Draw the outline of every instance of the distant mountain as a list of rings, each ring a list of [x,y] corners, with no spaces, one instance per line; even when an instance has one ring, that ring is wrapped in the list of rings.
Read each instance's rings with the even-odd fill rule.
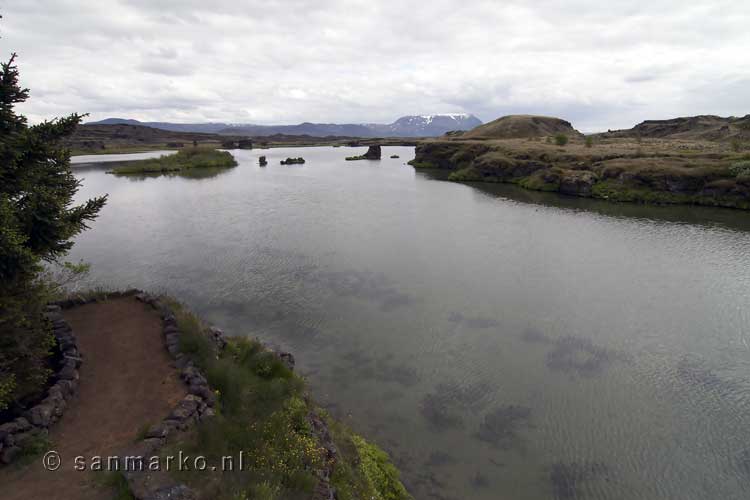
[[[471,114],[436,114],[429,115],[404,116],[390,124],[328,124],[307,122],[296,125],[265,125],[214,123],[181,123],[159,122],[140,122],[136,120],[116,118],[110,118],[88,124],[97,125],[106,125],[121,124],[138,125],[177,132],[217,133],[231,135],[266,136],[279,134],[290,135],[307,135],[317,137],[336,136],[359,137],[430,137],[442,135],[449,131],[460,130],[469,130],[483,123]]]
[[[433,115],[403,116],[393,123],[388,125],[369,124],[369,127],[377,133],[375,135],[405,137],[429,137],[442,135],[450,131],[465,130],[470,130],[483,124],[478,118],[470,114],[439,114]]]

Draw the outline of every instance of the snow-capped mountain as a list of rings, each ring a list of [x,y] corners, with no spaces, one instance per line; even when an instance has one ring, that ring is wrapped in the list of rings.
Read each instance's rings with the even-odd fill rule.
[[[444,134],[449,131],[462,130],[469,130],[482,124],[481,120],[470,114],[460,114],[453,113],[449,114],[419,115],[401,117],[393,123],[388,125],[369,125],[374,130],[380,135],[406,137],[424,137],[439,136]]]
[[[265,136],[278,134],[293,135],[307,135],[319,137],[332,136],[365,137],[432,137],[442,135],[449,131],[460,130],[469,130],[483,123],[471,114],[453,114],[442,114],[405,116],[390,124],[376,124],[370,123],[358,124],[303,123],[296,125],[260,125],[248,124],[143,122],[129,119],[111,118],[90,124],[129,124],[146,126],[169,131],[188,132],[218,133],[232,135]]]

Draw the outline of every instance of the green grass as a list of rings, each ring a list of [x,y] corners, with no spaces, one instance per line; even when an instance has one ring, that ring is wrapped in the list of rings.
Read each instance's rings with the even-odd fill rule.
[[[230,168],[236,166],[237,162],[229,152],[205,148],[189,148],[178,151],[175,155],[167,155],[154,159],[134,161],[114,169],[110,172],[119,175],[158,174],[183,172],[191,169],[202,168]]]
[[[34,462],[49,450],[53,449],[52,445],[47,435],[37,432],[26,438],[24,442],[20,445],[21,451],[15,465],[23,467]]]
[[[101,472],[97,474],[95,480],[96,484],[109,489],[112,491],[112,499],[115,500],[136,500],[135,499],[128,486],[127,481],[122,471],[112,471],[110,472]]]
[[[431,162],[427,161],[417,161],[415,158],[414,160],[410,160],[407,164],[414,167],[414,168],[421,169],[428,169],[439,168],[439,167]]]
[[[306,395],[305,382],[259,342],[246,338],[230,338],[224,352],[217,356],[211,342],[203,333],[205,326],[200,319],[172,300],[162,299],[174,312],[181,334],[180,350],[202,369],[219,399],[218,415],[198,425],[194,432],[168,444],[165,455],[178,450],[194,455],[205,455],[209,463],[220,464],[223,456],[237,456],[242,450],[246,470],[220,473],[193,471],[175,472],[177,479],[184,482],[207,498],[226,499],[244,498],[279,499],[308,499],[318,481],[314,471],[324,468],[326,453],[312,430],[308,418],[311,413],[323,414]],[[362,485],[368,496],[338,496],[343,500],[347,498],[409,499],[398,478],[398,473],[385,454],[349,431],[336,434],[336,445],[341,447],[341,442],[358,444],[362,454],[342,456],[335,469],[350,470],[346,477],[339,477],[335,485],[341,491],[354,491]],[[359,465],[369,463],[365,470]]]

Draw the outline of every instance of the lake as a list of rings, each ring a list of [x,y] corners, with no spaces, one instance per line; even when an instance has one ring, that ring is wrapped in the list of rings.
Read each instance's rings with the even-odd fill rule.
[[[383,147],[383,160],[346,162],[343,157],[364,152],[365,148],[298,148],[232,151],[240,166],[195,177],[124,178],[105,174],[106,166],[83,166],[73,169],[83,181],[78,200],[109,193],[109,201],[91,230],[79,236],[69,258],[92,264],[91,283],[120,288],[135,287],[172,294],[229,334],[253,336],[293,352],[317,399],[328,410],[391,453],[416,499],[618,499],[748,499],[750,488],[750,213],[723,209],[621,205],[526,191],[503,185],[465,185],[446,182],[404,165],[415,154],[412,147]],[[279,166],[287,156],[304,156],[305,165]],[[257,167],[260,154],[269,158],[267,168]]]

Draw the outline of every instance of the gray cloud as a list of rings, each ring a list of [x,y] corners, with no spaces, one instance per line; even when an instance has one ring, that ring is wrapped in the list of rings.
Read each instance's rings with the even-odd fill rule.
[[[584,131],[626,127],[644,119],[704,113],[740,116],[750,112],[746,77],[750,72],[750,60],[745,56],[750,43],[750,3],[720,0],[685,2],[674,0],[603,2],[588,0],[495,1],[331,0],[309,1],[157,0],[4,0],[0,5],[3,53],[18,52],[23,83],[32,89],[32,99],[21,108],[35,121],[76,111],[91,113],[91,119],[119,116],[148,120],[195,121],[233,121],[265,123],[390,121],[403,114],[470,111],[486,121],[508,113],[537,113],[562,116]]]

